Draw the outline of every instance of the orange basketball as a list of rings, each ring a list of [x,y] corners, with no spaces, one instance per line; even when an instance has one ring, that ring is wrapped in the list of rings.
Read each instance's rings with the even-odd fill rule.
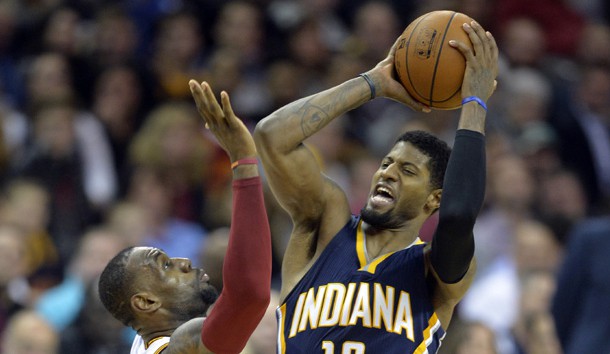
[[[449,110],[459,108],[461,104],[461,87],[466,65],[465,59],[459,51],[448,44],[449,40],[457,40],[472,45],[468,36],[461,26],[465,23],[469,23],[473,20],[468,16],[461,13],[447,10],[429,12],[421,16],[408,25],[400,37],[400,42],[395,54],[395,69],[402,84],[413,98],[435,109]]]

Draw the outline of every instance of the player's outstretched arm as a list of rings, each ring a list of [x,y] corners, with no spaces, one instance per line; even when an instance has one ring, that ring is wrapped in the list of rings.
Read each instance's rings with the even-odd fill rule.
[[[306,139],[319,131],[332,121],[346,112],[371,100],[369,87],[363,78],[356,78],[332,88],[296,101],[277,110],[258,123],[254,132],[254,137],[265,171],[266,178],[277,201],[291,217],[293,224],[293,231],[285,252],[282,267],[282,281],[281,298],[285,296],[298,281],[304,270],[315,256],[321,252],[336,233],[343,227],[350,217],[350,208],[344,191],[335,183],[324,176],[316,158],[305,144]]]
[[[464,30],[468,33],[474,49],[470,50],[468,46],[458,42],[451,44],[465,56],[467,64],[462,90],[463,97],[475,97],[482,102],[473,100],[463,105],[459,126],[445,176],[439,215],[439,223],[432,244],[430,255],[431,265],[441,283],[464,285],[446,288],[452,290],[449,294],[452,301],[457,301],[463,296],[469,284],[470,276],[463,281],[467,272],[474,273],[472,265],[474,250],[474,238],[472,232],[476,218],[483,203],[485,188],[485,141],[484,134],[486,111],[486,102],[493,92],[497,73],[498,50],[495,41],[489,32],[485,32],[478,23],[474,22],[464,26]]]
[[[256,149],[251,135],[246,126],[233,112],[227,92],[221,92],[221,104],[218,103],[209,85],[205,82],[200,84],[192,80],[188,82],[199,111],[205,122],[206,126],[215,136],[232,161],[233,175],[233,198],[232,221],[228,247],[223,266],[223,289],[217,301],[201,327],[197,342],[203,345],[197,353],[238,353],[242,351],[248,339],[265,313],[270,300],[271,276],[271,238],[267,215],[264,204],[262,185],[256,161]],[[184,332],[176,331],[175,336],[184,336]],[[195,326],[200,323],[194,320]]]
[[[334,200],[333,208],[336,207],[336,199],[327,195],[322,187],[324,180],[320,173],[316,160],[303,144],[306,139],[315,134],[336,118],[376,97],[386,97],[403,103],[418,111],[427,110],[425,106],[411,98],[405,89],[396,79],[394,69],[394,53],[398,44],[398,40],[383,60],[363,76],[353,78],[336,86],[293,102],[277,110],[257,124],[254,136],[266,173],[275,196],[291,216],[298,218],[315,219],[326,212],[324,208],[324,200]]]
[[[311,224],[315,229],[322,216],[326,217],[328,202],[332,200],[334,210],[343,198],[337,199],[337,193],[333,191],[332,183],[325,179],[314,155],[304,143],[307,138],[315,134],[344,113],[365,103],[370,99],[369,89],[364,79],[354,79],[334,87],[291,103],[277,110],[259,122],[254,130],[254,138],[271,188],[278,201],[294,220],[297,227],[301,224]],[[346,200],[344,214],[343,223],[349,216]]]

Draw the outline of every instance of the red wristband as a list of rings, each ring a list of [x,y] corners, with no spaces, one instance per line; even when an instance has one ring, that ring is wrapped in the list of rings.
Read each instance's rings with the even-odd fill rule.
[[[248,164],[258,164],[258,160],[255,158],[244,158],[236,161],[231,164],[231,169],[233,169],[237,167],[238,166]]]

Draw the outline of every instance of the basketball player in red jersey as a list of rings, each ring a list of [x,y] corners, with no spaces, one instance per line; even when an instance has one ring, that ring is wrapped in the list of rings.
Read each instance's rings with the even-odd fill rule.
[[[293,221],[293,231],[283,260],[281,297],[278,312],[278,353],[364,354],[369,353],[436,353],[456,306],[470,285],[475,271],[473,225],[483,202],[485,183],[485,133],[486,102],[493,92],[498,68],[498,49],[493,36],[474,21],[462,25],[472,44],[472,48],[459,41],[448,42],[465,57],[467,65],[462,85],[462,109],[452,152],[444,141],[424,132],[408,132],[400,136],[382,161],[373,177],[368,199],[359,215],[352,215],[346,194],[338,185],[323,174],[314,155],[303,142],[333,120],[376,97],[390,98],[421,111],[424,107],[412,99],[396,78],[394,56],[398,42],[393,47],[387,57],[367,73],[336,86],[286,105],[258,123],[253,135],[272,191]],[[417,234],[426,219],[438,209],[439,221],[431,244],[422,243]]]
[[[262,187],[257,165],[255,145],[247,128],[233,113],[227,92],[221,92],[221,106],[217,101],[208,84],[190,80],[189,84],[200,114],[203,118],[206,126],[215,136],[232,161],[233,175],[233,208],[229,244],[223,267],[223,289],[219,297],[209,282],[204,270],[192,268],[190,260],[182,258],[172,258],[160,249],[149,247],[133,247],[122,251],[108,264],[99,280],[99,293],[104,306],[120,321],[137,331],[130,354],[215,353],[240,353],[265,312],[270,301],[271,263],[271,245],[269,224],[264,205]],[[213,307],[205,318],[206,312],[213,303]]]

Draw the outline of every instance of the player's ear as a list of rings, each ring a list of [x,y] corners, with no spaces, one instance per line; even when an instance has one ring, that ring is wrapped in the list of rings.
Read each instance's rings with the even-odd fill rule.
[[[439,209],[442,193],[442,189],[436,189],[430,193],[427,199],[425,206],[425,210],[431,214],[435,211]]]
[[[159,298],[153,294],[146,292],[141,292],[134,294],[131,298],[131,306],[134,311],[139,312],[152,312],[156,310],[161,306],[161,302]]]

